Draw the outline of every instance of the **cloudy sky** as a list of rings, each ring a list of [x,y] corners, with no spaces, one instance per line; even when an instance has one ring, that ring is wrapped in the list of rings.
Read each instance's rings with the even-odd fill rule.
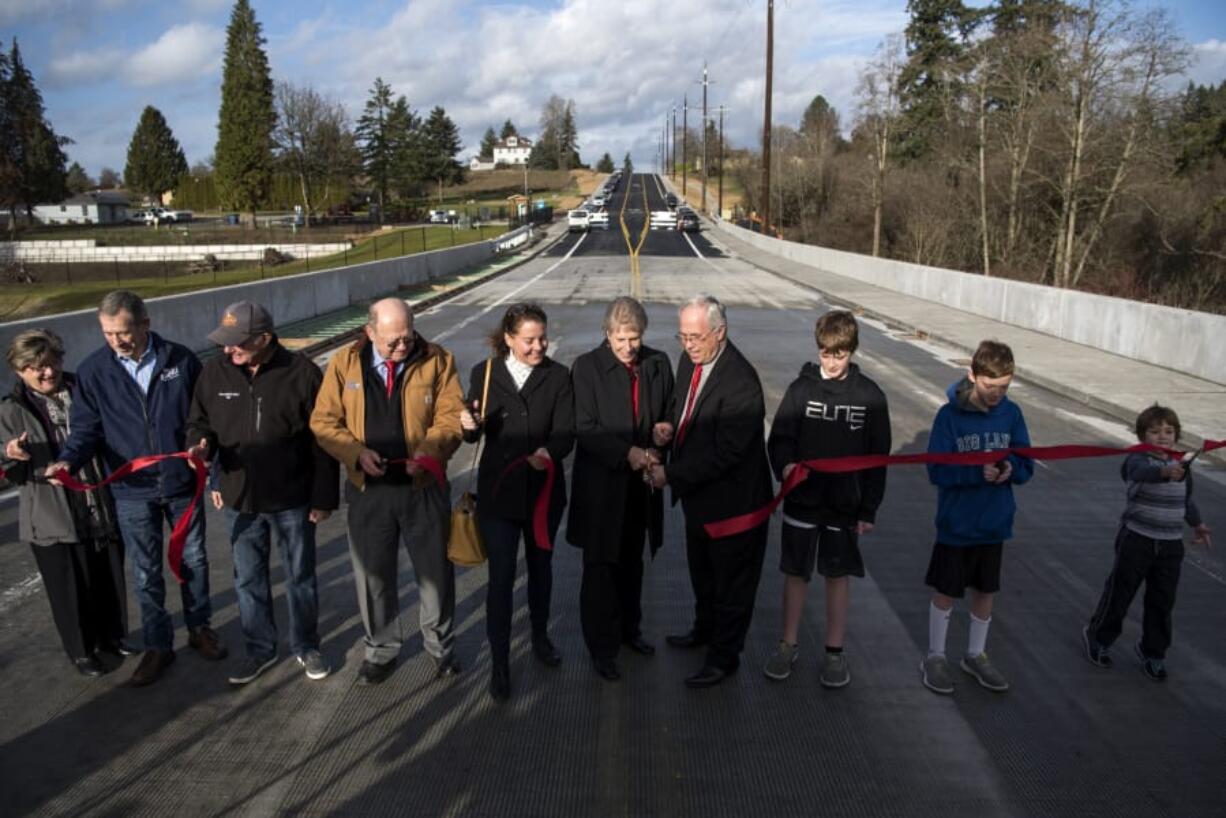
[[[709,105],[727,105],[726,132],[736,145],[755,143],[762,116],[766,3],[761,0],[527,0],[496,2],[465,0],[251,0],[265,36],[274,79],[310,85],[338,99],[357,117],[375,77],[380,75],[420,113],[442,104],[461,128],[465,158],[474,153],[484,129],[510,118],[531,137],[543,103],[553,93],[576,100],[582,158],[592,163],[606,150],[618,159],[630,149],[638,166],[651,166],[667,111],[688,93],[690,104],[701,104],[702,64],[709,65]],[[214,149],[224,35],[233,0],[0,0],[0,37],[16,37],[41,89],[55,130],[75,140],[68,154],[95,176],[104,165],[123,171],[127,145],[143,106],[151,104],[162,110],[192,163],[209,157]],[[906,0],[777,0],[774,120],[795,125],[812,96],[823,93],[850,123],[857,71],[886,35],[903,30]],[[1148,5],[1166,5],[1195,52],[1190,77],[1204,83],[1226,80],[1226,19],[1219,0],[1149,0]]]

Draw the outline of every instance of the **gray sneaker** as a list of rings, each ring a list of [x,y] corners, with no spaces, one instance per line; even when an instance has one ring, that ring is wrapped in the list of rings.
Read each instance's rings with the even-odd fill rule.
[[[773,680],[780,681],[787,679],[791,675],[792,667],[798,658],[798,646],[789,644],[781,639],[777,651],[767,662],[764,669],[765,676]]]
[[[228,678],[229,683],[233,685],[243,685],[252,681],[276,663],[278,657],[274,656],[266,658],[247,656],[240,661],[237,668]]]
[[[932,655],[922,659],[919,667],[924,686],[936,693],[945,695],[952,694],[954,690],[953,680],[950,675],[948,661],[944,655]]]
[[[319,680],[324,678],[330,674],[332,670],[331,666],[326,661],[318,650],[309,650],[304,653],[296,657],[299,665],[303,667],[305,671],[305,675],[312,680]]]
[[[1009,690],[1009,684],[995,667],[991,664],[985,652],[973,657],[964,657],[960,663],[961,669],[974,677],[982,687],[997,692],[1003,692]]]
[[[848,663],[844,654],[826,652],[824,658],[822,667],[819,677],[820,684],[827,688],[840,688],[850,684],[851,678]]]

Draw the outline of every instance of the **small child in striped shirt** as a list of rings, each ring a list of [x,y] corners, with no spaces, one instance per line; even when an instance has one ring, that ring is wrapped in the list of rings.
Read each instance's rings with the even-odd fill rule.
[[[1145,583],[1142,638],[1134,647],[1144,673],[1154,681],[1166,680],[1165,653],[1171,642],[1173,610],[1184,552],[1183,529],[1185,522],[1195,530],[1194,543],[1209,547],[1211,532],[1192,499],[1192,474],[1181,461],[1160,452],[1131,453],[1121,466],[1121,475],[1127,484],[1127,501],[1116,540],[1114,563],[1093,616],[1082,632],[1088,660],[1099,667],[1110,668],[1113,663],[1108,650],[1121,633],[1123,620],[1141,584]],[[1168,449],[1174,447],[1180,436],[1180,420],[1172,409],[1155,404],[1138,415],[1135,428],[1139,441]]]

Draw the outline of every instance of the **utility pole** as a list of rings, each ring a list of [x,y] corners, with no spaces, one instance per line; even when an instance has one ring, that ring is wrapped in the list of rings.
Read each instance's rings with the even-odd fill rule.
[[[703,149],[702,166],[702,194],[701,209],[704,214],[709,214],[707,203],[708,163],[708,130],[707,92],[709,83],[707,66],[704,61],[702,85],[703,85],[703,100],[702,123],[703,136],[702,145]]]
[[[675,182],[676,158],[676,120],[675,116],[677,108],[674,104],[671,109],[671,135],[672,143],[670,159],[670,173],[671,177]]]
[[[719,125],[718,136],[719,168],[718,191],[717,214],[718,218],[723,218],[723,209],[722,204],[723,200],[724,166],[724,141],[723,137],[724,123],[725,106],[721,104],[719,108]]]
[[[683,114],[682,141],[682,187],[683,199],[685,198],[687,189],[688,169],[687,151],[688,143],[688,94],[683,97],[683,104],[682,108]]]
[[[773,62],[773,39],[774,5],[773,0],[767,0],[767,23],[765,94],[765,104],[763,134],[762,198],[763,208],[763,224],[762,231],[765,236],[770,224],[770,171],[771,149],[771,113]]]

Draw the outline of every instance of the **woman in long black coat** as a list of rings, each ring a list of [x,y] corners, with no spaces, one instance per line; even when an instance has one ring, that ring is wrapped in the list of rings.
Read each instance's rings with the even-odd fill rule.
[[[643,480],[646,467],[661,460],[660,449],[671,440],[671,427],[666,423],[674,380],[667,354],[641,345],[648,319],[642,306],[634,298],[616,298],[606,311],[604,323],[605,340],[596,348],[578,357],[572,369],[575,400],[576,455],[572,473],[572,497],[567,529],[568,542],[583,549],[584,564],[581,588],[581,618],[584,636],[598,674],[611,682],[621,677],[616,660],[621,643],[644,655],[654,654],[654,647],[640,633],[644,538],[648,538],[653,556],[662,542],[663,496]]]
[[[519,545],[522,538],[528,573],[528,597],[534,656],[546,666],[558,666],[562,657],[548,636],[552,579],[551,552],[536,540],[533,523],[534,503],[546,484],[547,461],[552,461],[556,472],[549,501],[548,530],[550,544],[554,540],[567,502],[562,462],[573,446],[573,397],[568,370],[545,355],[548,345],[547,318],[542,308],[531,303],[510,306],[490,340],[493,351],[483,422],[479,420],[486,369],[485,361],[472,368],[467,404],[461,418],[465,441],[474,442],[485,436],[478,471],[478,520],[489,562],[486,611],[488,639],[492,657],[490,693],[499,702],[510,696],[509,655],[513,592]],[[519,458],[528,458],[526,463],[512,467]]]
[[[108,488],[85,492],[72,491],[38,478],[50,463],[55,462],[68,433],[74,375],[63,370],[64,347],[58,336],[46,330],[27,330],[14,337],[7,351],[7,361],[18,378],[12,393],[0,400],[0,439],[9,479],[20,487],[19,510],[19,537],[30,543],[63,648],[79,674],[97,678],[115,667],[100,660],[99,651],[123,657],[135,652],[122,641],[127,629],[127,619],[122,547],[112,499]],[[104,468],[96,458],[85,465],[74,477],[87,483],[101,482]]]

